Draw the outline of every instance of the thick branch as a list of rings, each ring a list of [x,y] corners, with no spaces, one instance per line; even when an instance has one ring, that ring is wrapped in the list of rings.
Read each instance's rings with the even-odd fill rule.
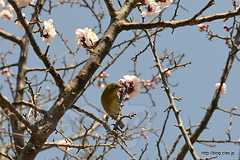
[[[25,147],[19,159],[30,160],[34,159],[34,158],[41,149],[47,139],[52,132],[54,132],[58,122],[64,114],[77,100],[80,95],[85,91],[85,87],[95,72],[99,67],[101,63],[105,57],[109,52],[112,46],[112,45],[120,31],[121,20],[126,17],[131,11],[137,1],[138,0],[131,0],[126,2],[123,8],[119,11],[118,15],[121,19],[114,19],[109,26],[107,30],[97,44],[95,48],[90,50],[91,53],[89,58],[83,67],[74,79],[69,82],[63,92],[60,94],[58,99],[48,112],[48,116],[44,119],[36,123],[35,126],[36,128],[40,128],[37,133],[33,134],[32,135],[28,143]]]
[[[122,27],[124,30],[141,29],[149,29],[158,27],[169,28],[175,28],[187,26],[201,24],[199,23],[210,22],[216,20],[230,18],[234,16],[240,15],[240,6],[237,10],[228,12],[220,13],[212,15],[204,16],[199,18],[193,19],[192,18],[180,20],[167,21],[163,22],[149,23],[137,23],[125,22]]]
[[[115,17],[116,17],[116,13],[114,8],[113,5],[113,1],[111,0],[104,0],[105,3],[108,9],[108,11],[110,15],[112,18]]]
[[[28,143],[24,149],[19,159],[32,160],[41,149],[41,148],[51,133],[54,132],[58,122],[64,114],[75,102],[83,91],[88,82],[100,65],[105,56],[107,55],[115,39],[119,32],[119,26],[118,22],[113,22],[105,33],[104,35],[98,43],[98,44],[95,48],[91,50],[91,54],[89,58],[86,63],[75,78],[71,81],[70,81],[53,106],[48,112],[48,116],[44,119],[36,123],[34,127],[39,128],[38,132],[32,135]]]
[[[117,14],[118,14],[118,18],[123,20],[123,19],[127,18],[127,17],[135,6],[139,0],[126,0],[122,8]]]
[[[20,54],[18,62],[18,69],[16,85],[16,94],[14,99],[15,103],[17,101],[22,101],[24,97],[25,79],[27,60],[28,54],[28,50],[29,42],[26,36],[24,36],[23,40],[22,38],[23,44],[21,48]],[[13,133],[16,133],[20,135],[23,135],[25,130],[18,121],[18,119],[14,116],[10,116],[10,117],[12,128]],[[20,152],[22,147],[23,148],[24,146],[24,136],[20,136],[13,135],[14,142],[17,153],[18,155]],[[22,105],[17,105],[15,106],[16,110],[22,110]]]

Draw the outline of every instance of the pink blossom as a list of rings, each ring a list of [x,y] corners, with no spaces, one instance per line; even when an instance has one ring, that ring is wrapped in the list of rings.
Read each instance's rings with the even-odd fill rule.
[[[97,86],[100,88],[105,88],[106,84],[107,86],[106,78],[110,76],[109,75],[106,71],[103,71],[98,77]]]
[[[2,75],[6,77],[11,77],[12,75],[12,74],[9,68],[4,68],[1,72]]]
[[[145,0],[144,3],[145,4],[147,5],[147,10],[142,12],[142,14],[141,14],[143,17],[148,16],[154,15],[160,13],[164,9],[170,6],[173,2],[173,0],[157,0],[159,1],[153,0]]]
[[[123,76],[123,79],[120,79],[119,82],[121,86],[123,86],[122,94],[125,94],[126,99],[127,98],[131,98],[137,96],[139,94],[142,84],[141,80],[137,77],[134,75],[127,75]]]
[[[143,81],[143,86],[147,88],[148,89],[154,88],[154,84],[155,84],[154,80],[143,80],[142,83]]]
[[[5,3],[4,0],[0,0],[0,5],[1,7],[5,7]]]
[[[226,32],[230,32],[231,28],[232,27],[224,26],[224,31]]]
[[[204,23],[199,24],[197,25],[200,32],[208,31],[209,25]]]
[[[234,3],[236,7],[239,7],[240,5],[240,0],[234,0]]]
[[[140,133],[140,134],[144,139],[148,139],[148,136],[146,132],[148,130],[145,128],[141,128]]]
[[[166,77],[168,77],[172,75],[172,71],[167,68],[165,70],[164,68],[164,73]]]
[[[106,83],[103,81],[97,81],[97,87],[102,88],[100,89],[104,89],[106,87]]]
[[[106,78],[110,75],[105,71],[103,71],[99,76],[99,78]]]
[[[82,29],[78,28],[75,32],[77,44],[80,47],[87,48],[91,48],[95,45],[98,40],[98,38],[96,34],[94,34],[96,33],[91,30],[93,29],[87,28]]]
[[[59,0],[57,1],[61,4],[64,4],[65,0]]]
[[[222,85],[222,87],[221,84],[222,83],[216,83],[215,85],[215,89],[218,90],[219,90],[220,87],[221,86],[220,92],[221,96],[222,95],[226,94],[227,86],[224,82]]]
[[[8,9],[3,9],[0,13],[0,18],[7,20],[12,20],[14,16],[12,12]]]

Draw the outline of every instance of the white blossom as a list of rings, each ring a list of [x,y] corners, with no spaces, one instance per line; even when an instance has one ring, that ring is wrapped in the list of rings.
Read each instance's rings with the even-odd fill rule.
[[[53,20],[51,19],[44,21],[43,24],[44,25],[43,32],[43,40],[44,42],[49,44],[54,38],[56,35],[57,34],[55,29]]]
[[[129,98],[131,98],[137,96],[139,94],[142,84],[142,82],[137,76],[133,75],[124,75],[122,80],[121,78],[119,81],[120,85],[124,86],[122,87],[125,88],[126,92],[127,93]]]
[[[8,9],[2,9],[4,10],[0,11],[0,18],[7,20],[12,20],[14,16],[12,12]]]
[[[240,5],[240,0],[233,0],[233,4],[238,8]]]
[[[4,0],[0,0],[0,7],[5,7],[5,1]]]
[[[80,47],[86,48],[90,48],[94,46],[98,40],[98,38],[95,32],[91,31],[93,30],[89,28],[80,29],[79,27],[78,30],[77,28],[75,32],[77,44]]]
[[[144,3],[145,4],[147,5],[147,10],[143,11],[141,15],[144,17],[154,15],[160,13],[164,9],[170,6],[173,2],[173,0],[168,0],[162,1],[164,0],[160,1],[162,0],[159,1],[151,0],[145,0]]]

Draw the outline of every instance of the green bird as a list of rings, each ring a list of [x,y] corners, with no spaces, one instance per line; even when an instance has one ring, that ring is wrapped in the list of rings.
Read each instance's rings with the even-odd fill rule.
[[[121,115],[121,105],[120,100],[118,94],[118,92],[121,87],[119,84],[115,83],[109,83],[105,88],[101,96],[101,102],[104,109],[108,115],[112,118],[117,121],[117,126],[118,124],[120,128],[123,129],[125,125],[124,124],[120,119]]]

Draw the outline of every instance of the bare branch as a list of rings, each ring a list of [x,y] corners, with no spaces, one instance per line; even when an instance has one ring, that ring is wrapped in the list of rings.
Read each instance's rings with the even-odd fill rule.
[[[152,42],[149,34],[148,31],[145,30],[145,31],[148,36],[147,36],[151,47],[152,53],[154,57],[155,63],[156,61],[156,66],[159,72],[159,78],[162,79],[163,86],[166,94],[168,98],[170,104],[169,109],[172,109],[174,113],[175,117],[177,121],[178,127],[180,130],[185,140],[187,146],[191,153],[194,160],[198,160],[200,159],[198,155],[191,142],[187,132],[184,126],[184,124],[179,114],[180,112],[176,105],[175,100],[171,92],[170,87],[167,82],[166,77],[166,76],[163,69],[160,61],[155,50],[155,48]]]
[[[20,38],[15,36],[10,33],[9,33],[1,28],[0,29],[0,36],[13,42],[17,44],[21,47],[22,46],[22,42]]]
[[[53,66],[50,62],[47,56],[47,55],[44,54],[39,47],[26,21],[22,15],[21,11],[20,10],[17,6],[17,5],[14,0],[9,0],[10,5],[11,4],[15,11],[17,15],[19,21],[24,28],[27,35],[33,48],[33,49],[37,55],[42,61],[48,70],[49,72],[52,76],[60,90],[63,90],[64,88],[64,82],[61,77],[57,72]]]
[[[220,97],[221,97],[220,92],[220,88],[219,89],[215,91],[212,99],[207,111],[204,116],[200,122],[200,124],[191,136],[191,142],[194,143],[203,131],[207,126],[214,112],[216,111]],[[232,68],[234,62],[236,58],[236,54],[239,52],[238,48],[234,45],[237,44],[240,34],[240,32],[238,28],[237,31],[234,41],[233,41],[229,44],[231,49],[228,56],[223,72],[220,79],[220,87],[224,84],[227,79]],[[181,149],[177,156],[177,160],[181,160],[184,159],[185,156],[188,151],[188,147],[186,143]]]

